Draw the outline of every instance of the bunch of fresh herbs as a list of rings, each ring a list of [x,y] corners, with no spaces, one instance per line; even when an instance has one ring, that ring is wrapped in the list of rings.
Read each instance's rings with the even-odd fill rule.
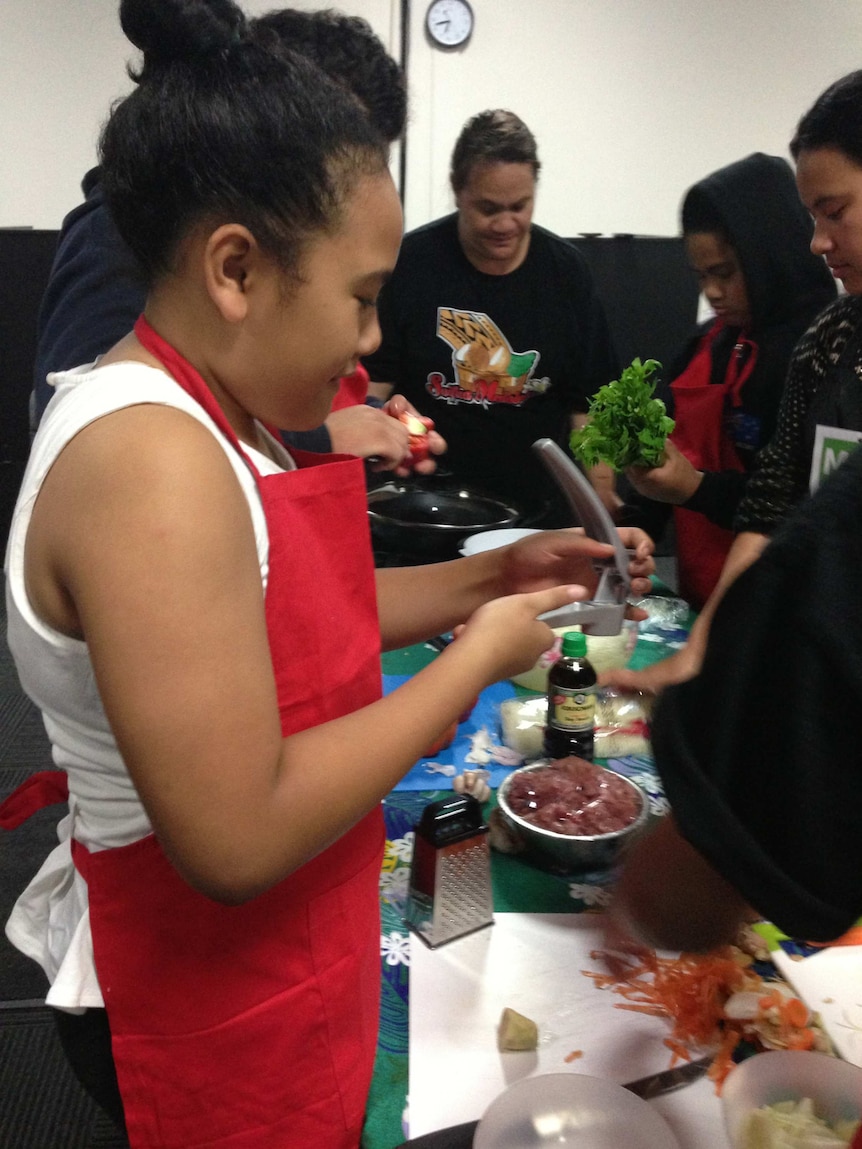
[[[654,467],[661,463],[666,440],[676,424],[667,414],[664,402],[654,397],[655,382],[649,379],[662,364],[650,358],[643,363],[637,357],[631,365],[623,370],[619,378],[601,387],[589,404],[589,423],[571,433],[570,445],[573,454],[587,469],[603,461],[619,472],[632,465]]]

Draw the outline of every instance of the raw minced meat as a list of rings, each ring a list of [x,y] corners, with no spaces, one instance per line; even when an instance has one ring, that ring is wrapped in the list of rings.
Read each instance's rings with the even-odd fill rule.
[[[511,811],[525,821],[544,829],[572,836],[590,836],[620,831],[635,821],[641,809],[637,793],[627,781],[612,771],[576,757],[568,757],[546,766],[514,775],[505,796]]]

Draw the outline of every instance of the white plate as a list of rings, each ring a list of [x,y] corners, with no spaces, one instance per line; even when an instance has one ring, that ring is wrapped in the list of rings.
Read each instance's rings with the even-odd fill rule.
[[[662,1117],[645,1102],[616,1083],[600,1078],[570,1072],[527,1077],[512,1085],[491,1104],[480,1121],[474,1137],[473,1149],[541,1149],[552,1146],[588,1149],[679,1149],[679,1143]]]
[[[812,1011],[820,1014],[823,1025],[840,1055],[855,1066],[862,1067],[862,946],[833,946],[807,958],[795,960],[782,949],[772,953],[774,964]]]
[[[471,535],[463,540],[460,550],[461,555],[467,556],[494,549],[507,545],[535,533],[540,533],[538,529],[526,528],[505,528],[485,531]]]
[[[413,937],[410,946],[409,1051],[410,1137],[415,1137],[480,1118],[498,1096],[517,1080],[551,1074],[598,1077],[617,1084],[658,1072],[669,1067],[672,1055],[664,1043],[669,1033],[668,1020],[616,1008],[620,996],[597,988],[581,971],[608,972],[604,963],[590,955],[603,946],[603,916],[596,913],[527,914],[495,912],[494,925],[432,950]],[[722,1120],[721,1101],[711,1080],[705,1078],[648,1103],[668,1124],[681,1149],[730,1149]],[[536,1051],[501,1053],[497,1047],[497,1029],[503,1007],[510,1007],[534,1020],[540,1030]],[[572,883],[573,898],[600,898],[605,891]],[[617,1149],[628,1149],[623,1137]]]

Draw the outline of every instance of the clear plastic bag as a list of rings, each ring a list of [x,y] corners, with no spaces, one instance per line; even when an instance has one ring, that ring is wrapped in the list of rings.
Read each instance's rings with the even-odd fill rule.
[[[547,695],[536,695],[513,698],[504,701],[499,705],[502,743],[506,746],[522,754],[527,762],[543,757],[543,744],[544,732],[547,716]]]
[[[596,704],[594,742],[594,755],[598,758],[622,758],[650,753],[649,722],[653,700],[651,696],[638,692],[625,692],[609,686],[598,691]]]

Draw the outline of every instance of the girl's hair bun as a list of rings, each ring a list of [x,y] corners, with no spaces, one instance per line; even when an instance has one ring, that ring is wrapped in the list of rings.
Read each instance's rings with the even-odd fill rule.
[[[247,21],[242,11],[230,0],[120,0],[120,21],[127,38],[144,53],[144,74],[153,68],[179,60],[222,53],[243,38]]]

